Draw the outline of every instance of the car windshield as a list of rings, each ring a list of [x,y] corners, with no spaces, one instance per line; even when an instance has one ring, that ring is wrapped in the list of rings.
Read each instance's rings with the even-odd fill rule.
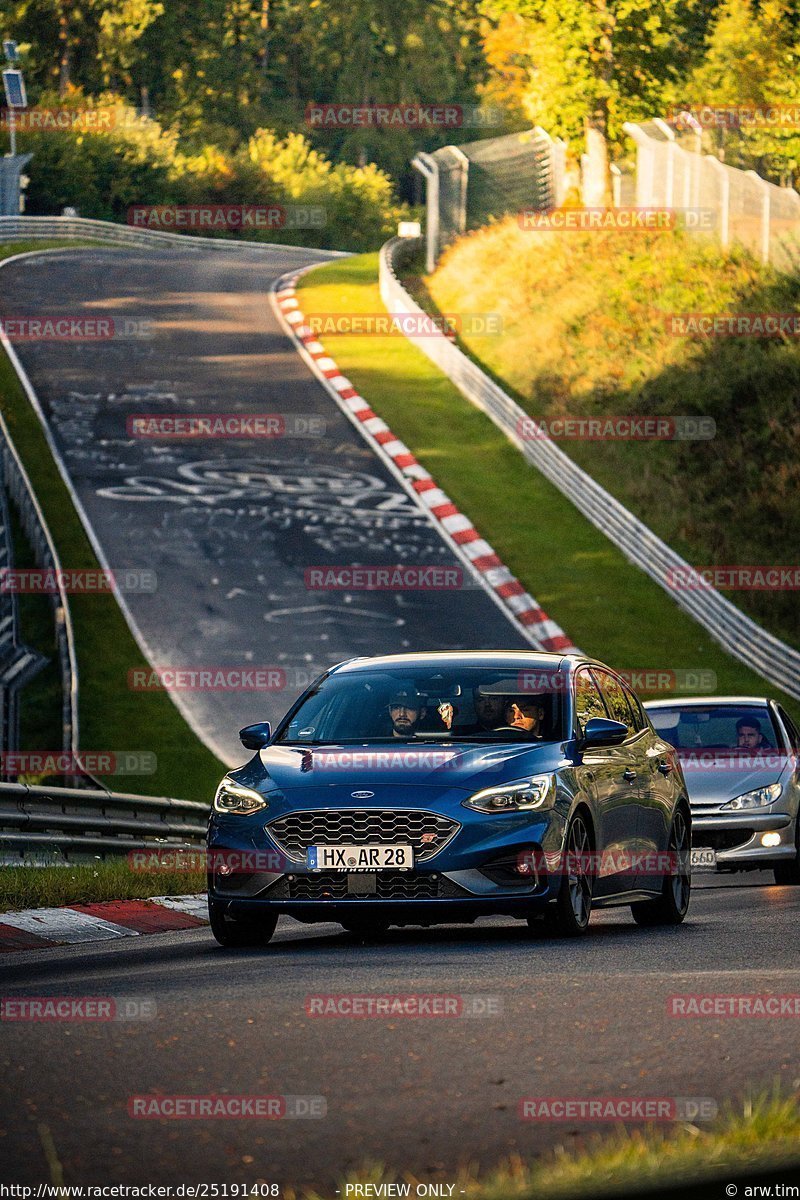
[[[567,677],[555,671],[512,666],[503,668],[451,667],[440,669],[376,669],[332,674],[313,690],[278,731],[275,743],[308,745],[397,741],[558,741],[563,739],[562,694]]]
[[[680,751],[710,750],[719,751],[774,752],[783,748],[767,707],[763,705],[676,706],[649,708],[648,714],[658,734]]]

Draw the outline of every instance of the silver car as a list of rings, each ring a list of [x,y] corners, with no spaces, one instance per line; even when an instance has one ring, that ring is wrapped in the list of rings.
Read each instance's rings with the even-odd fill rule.
[[[800,731],[781,705],[766,698],[737,697],[651,701],[644,706],[658,734],[677,749],[688,789],[692,813],[692,869],[724,870],[773,869],[776,883],[800,885]]]

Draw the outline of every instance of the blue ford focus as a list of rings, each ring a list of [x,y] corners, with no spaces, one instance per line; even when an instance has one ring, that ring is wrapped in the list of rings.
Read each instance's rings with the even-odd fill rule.
[[[563,937],[583,934],[595,907],[627,904],[639,925],[680,924],[688,910],[690,892],[690,809],[677,752],[656,733],[635,694],[611,668],[582,656],[521,652],[444,652],[354,659],[326,671],[298,700],[273,732],[267,722],[246,727],[239,736],[253,759],[224,777],[214,799],[208,834],[208,900],[212,932],[223,946],[266,944],[283,913],[305,922],[335,922],[361,935],[379,934],[391,925],[431,925],[501,915],[544,925]]]

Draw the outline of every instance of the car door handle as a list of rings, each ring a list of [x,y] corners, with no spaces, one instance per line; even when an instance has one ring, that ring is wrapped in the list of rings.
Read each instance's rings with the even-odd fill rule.
[[[628,782],[633,782],[637,778],[637,774],[632,768],[627,768],[623,773],[623,778]]]
[[[672,772],[673,768],[672,764],[667,761],[663,761],[658,763],[657,770],[665,776],[667,776]]]

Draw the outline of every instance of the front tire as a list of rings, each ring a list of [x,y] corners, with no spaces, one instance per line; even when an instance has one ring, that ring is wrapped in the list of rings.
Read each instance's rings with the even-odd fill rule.
[[[795,855],[792,860],[776,863],[773,869],[774,876],[776,884],[794,886],[800,885],[800,815],[798,815],[795,837]]]
[[[570,821],[565,840],[564,871],[557,898],[546,910],[544,920],[545,931],[556,937],[571,938],[582,936],[588,927],[591,914],[594,876],[591,867],[592,844],[587,819],[579,812]],[[536,928],[535,918],[529,918],[529,927]]]
[[[269,942],[276,928],[278,917],[276,913],[266,913],[263,917],[235,916],[227,912],[216,901],[208,899],[209,920],[212,933],[218,943],[225,948],[238,948],[264,946]]]
[[[675,875],[665,876],[661,895],[655,900],[631,904],[631,912],[635,922],[642,927],[673,926],[682,923],[688,911],[691,894],[691,875],[688,863],[690,852],[690,837],[688,823],[683,809],[679,808],[675,814],[669,840],[668,853],[675,854],[678,859],[678,870]]]

